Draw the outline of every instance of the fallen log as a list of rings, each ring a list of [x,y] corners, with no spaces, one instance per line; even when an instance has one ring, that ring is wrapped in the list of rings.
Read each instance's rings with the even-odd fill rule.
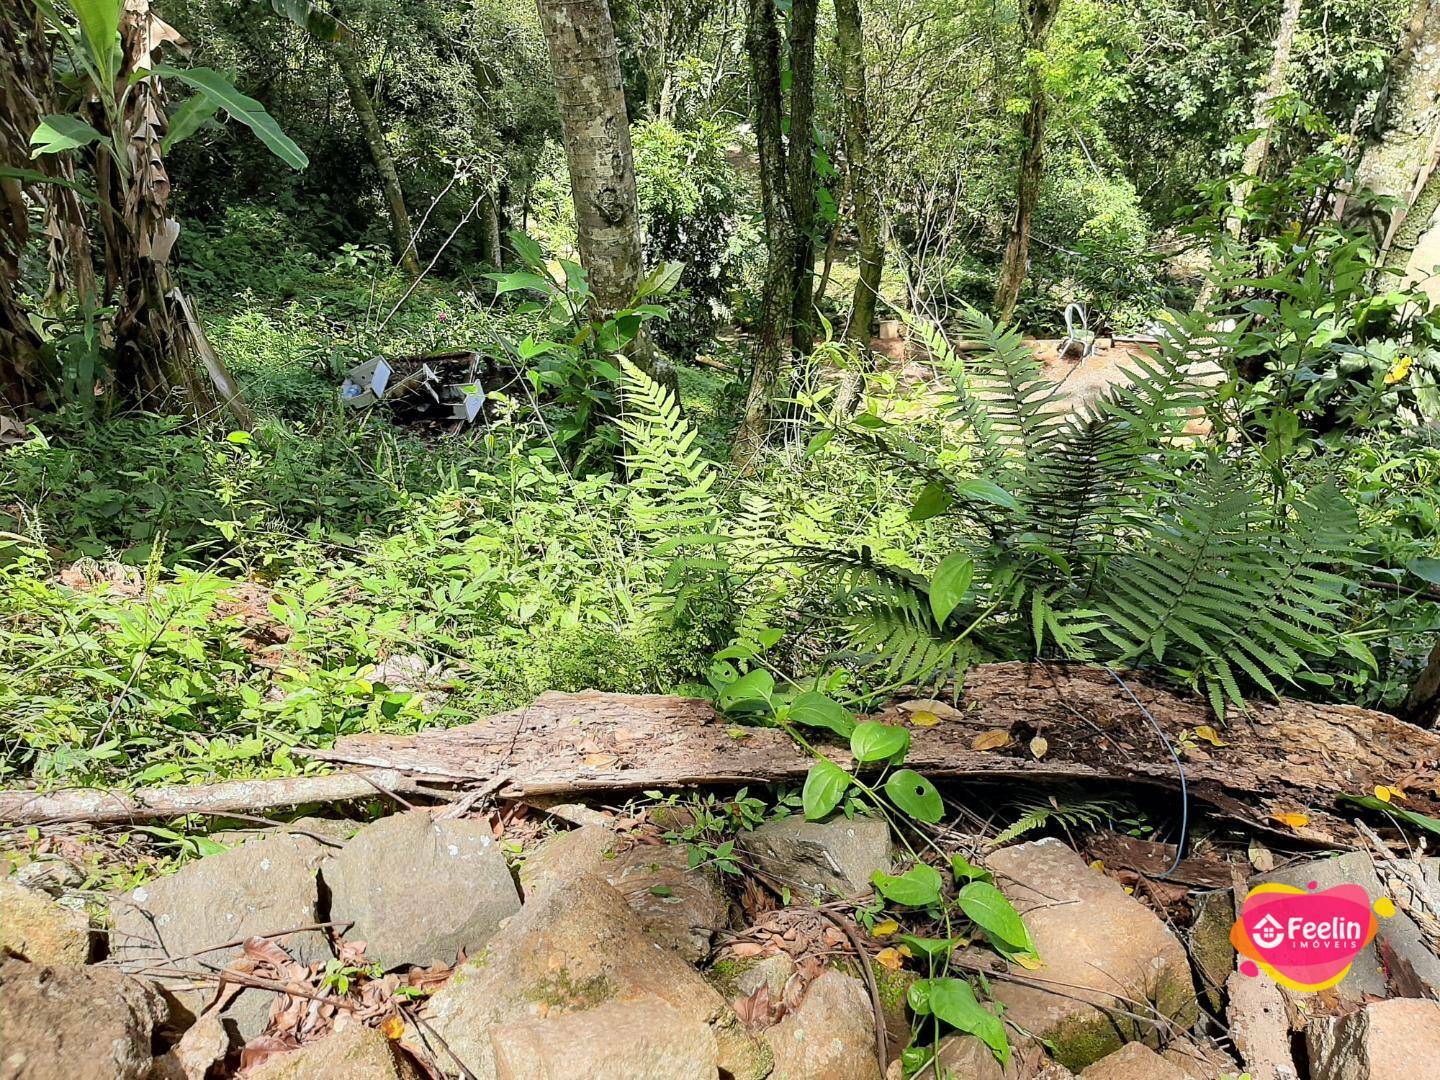
[[[1323,844],[1349,841],[1355,834],[1335,802],[1340,794],[1368,795],[1376,785],[1404,786],[1411,792],[1406,808],[1436,815],[1440,736],[1371,709],[1288,700],[1255,703],[1220,728],[1205,701],[1128,678],[1130,688],[1166,735],[1163,744],[1142,712],[1105,669],[1007,663],[977,666],[969,671],[955,707],[935,726],[914,728],[907,764],[934,779],[1043,782],[1070,781],[1176,790],[1180,780],[1170,749],[1179,746],[1190,794],[1215,810],[1257,828]],[[550,692],[526,707],[467,725],[406,736],[365,735],[343,739],[332,749],[300,751],[323,760],[428,775],[486,780],[507,773],[500,797],[693,786],[799,781],[811,760],[779,729],[739,726],[717,716],[707,702],[679,697]],[[1008,736],[1002,745],[976,751],[978,737],[997,730]],[[1196,736],[1196,728],[1218,727],[1219,746]],[[1036,734],[1048,743],[1043,758],[1036,760],[1029,747]],[[851,764],[845,748],[826,748],[836,762]],[[893,707],[880,717],[899,721],[903,710]]]
[[[1232,714],[1214,746],[1195,732],[1216,722],[1204,701],[1127,678],[1130,689],[1166,736],[1163,743],[1140,708],[1104,669],[1011,663],[977,666],[968,673],[963,690],[933,726],[914,726],[907,764],[936,780],[1040,783],[1069,782],[1175,792],[1180,778],[1170,751],[1179,750],[1190,796],[1253,828],[1322,844],[1348,843],[1355,834],[1336,802],[1340,794],[1367,795],[1378,785],[1408,789],[1407,809],[1440,814],[1440,735],[1373,710],[1289,700],[1253,703],[1246,715]],[[311,758],[366,770],[391,790],[428,792],[486,785],[503,798],[800,781],[812,762],[785,733],[775,728],[738,726],[699,699],[592,692],[544,694],[529,706],[458,727],[402,736],[350,736],[328,749],[296,749]],[[127,795],[90,791],[0,792],[0,822],[121,821],[195,813],[245,812],[371,795],[375,788],[358,773],[267,781],[235,781],[205,787],[146,789]],[[846,748],[826,745],[825,752],[847,768],[851,763]],[[904,703],[879,714],[881,719],[904,722]],[[1047,746],[1038,760],[1030,747],[1037,734]]]
[[[236,780],[207,785],[149,787],[127,792],[99,789],[64,789],[48,792],[18,790],[0,791],[0,822],[28,825],[75,823],[119,824],[194,814],[221,816],[372,797],[382,792],[403,795],[436,794],[405,774],[394,770],[368,770],[264,780]]]

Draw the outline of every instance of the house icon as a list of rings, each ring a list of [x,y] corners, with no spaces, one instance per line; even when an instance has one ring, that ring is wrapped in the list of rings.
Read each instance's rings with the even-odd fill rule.
[[[1273,914],[1265,914],[1252,928],[1251,935],[1252,939],[1257,946],[1263,949],[1271,949],[1282,943],[1285,938],[1285,931],[1283,926]]]

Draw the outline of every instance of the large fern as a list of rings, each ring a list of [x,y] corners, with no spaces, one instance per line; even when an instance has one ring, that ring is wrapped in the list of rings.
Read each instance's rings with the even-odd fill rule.
[[[972,311],[963,331],[980,349],[962,360],[933,326],[921,333],[951,377],[945,416],[970,435],[986,488],[975,498],[977,477],[956,473],[903,433],[871,423],[859,440],[914,477],[918,488],[948,488],[949,498],[921,500],[969,523],[955,537],[978,569],[966,600],[938,626],[930,614],[924,580],[891,572],[868,553],[806,556],[830,567],[844,588],[854,643],[896,677],[919,679],[962,658],[972,646],[1005,656],[1056,649],[1066,656],[1156,666],[1205,690],[1218,710],[1242,700],[1246,686],[1276,694],[1316,660],[1360,647],[1344,638],[1345,584],[1336,572],[1351,556],[1359,526],[1354,512],[1334,487],[1318,487],[1299,499],[1277,500],[1261,469],[1186,434],[1186,425],[1206,409],[1211,395],[1195,381],[1196,368],[1214,363],[1205,340],[1172,342],[1132,362],[1130,377],[1080,412],[1059,409],[1054,390],[1017,334]],[[971,627],[963,649],[957,637]]]

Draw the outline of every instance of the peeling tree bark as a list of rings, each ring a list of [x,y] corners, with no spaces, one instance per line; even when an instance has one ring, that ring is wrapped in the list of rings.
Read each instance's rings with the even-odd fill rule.
[[[785,162],[792,224],[795,239],[791,331],[792,347],[796,356],[807,357],[814,347],[815,319],[814,273],[816,217],[816,173],[813,154],[815,53],[817,25],[817,0],[793,0],[787,24],[790,68],[790,102],[788,140]]]
[[[1368,143],[1357,165],[1354,188],[1372,195],[1397,199],[1403,208],[1424,190],[1423,178],[1434,159],[1440,132],[1440,0],[1416,0],[1405,32],[1375,114]],[[1393,238],[1405,215],[1371,207],[1357,208],[1349,199],[1341,211],[1350,222],[1368,225],[1382,248]]]
[[[1260,134],[1245,147],[1240,171],[1241,178],[1233,194],[1236,204],[1243,204],[1256,178],[1260,176],[1269,154],[1273,124],[1270,110],[1272,103],[1286,92],[1287,74],[1296,33],[1302,13],[1302,0],[1285,0],[1274,42],[1269,70],[1255,101],[1252,128]],[[1236,217],[1230,224],[1231,231],[1238,235],[1241,221]]]
[[[420,266],[412,227],[394,162],[375,111],[357,53],[349,42],[337,41],[331,47],[373,164],[378,174],[390,217],[392,237],[397,260],[404,270],[413,276],[420,275]]]
[[[836,410],[842,418],[852,415],[863,387],[863,367],[868,367],[871,360],[870,344],[883,268],[883,249],[880,230],[880,208],[872,166],[862,18],[859,0],[835,0],[837,49],[842,86],[846,154],[858,241],[858,274],[845,336],[854,343],[862,369],[845,372],[837,397]]]
[[[1030,106],[1023,124],[1023,147],[1018,172],[1015,213],[1008,229],[992,313],[999,320],[1008,320],[1013,312],[1027,271],[1031,225],[1043,178],[1043,152],[1048,106],[1042,71],[1030,65],[1027,78]],[[1051,27],[1058,12],[1059,0],[1030,0],[1026,17],[1024,47],[1027,53],[1043,51]]]

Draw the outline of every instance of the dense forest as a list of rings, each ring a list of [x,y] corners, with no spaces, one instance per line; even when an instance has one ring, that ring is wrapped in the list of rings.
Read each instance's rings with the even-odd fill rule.
[[[1136,841],[1194,850],[1187,779],[1252,808],[1247,828],[1330,849],[1378,829],[1434,840],[1440,806],[1429,729],[1440,722],[1440,0],[7,0],[0,11],[0,820],[3,870],[65,854],[94,897],[229,855],[235,827],[261,813],[368,804],[352,816],[374,817],[392,778],[345,787],[346,766],[425,769],[345,756],[347,746],[430,746],[447,729],[524,708],[546,691],[682,696],[715,710],[735,752],[757,755],[771,732],[801,771],[717,754],[616,780],[610,743],[562,717],[549,772],[520,779],[528,743],[517,720],[500,771],[456,800],[491,815],[513,862],[544,802],[514,817],[523,795],[609,791],[609,813],[732,878],[736,837],[787,816],[807,823],[879,812],[912,856],[902,874],[884,862],[869,907],[851,908],[881,972],[929,970],[909,999],[914,1038],[890,1037],[903,1075],[935,1075],[942,1033],[969,1033],[992,1062],[1024,1057],[1017,1005],[949,954],[961,932],[985,938],[1012,971],[1033,970],[1037,947],[959,836],[1107,828]],[[1070,701],[1049,720],[1013,715],[1015,663],[1142,718],[1116,751]],[[1258,741],[1385,713],[1382,764],[1337,752],[1317,769]],[[308,1026],[231,1031],[228,1064],[218,1052],[193,1076],[259,1067],[266,1053],[309,1043]],[[383,984],[380,969],[344,949],[317,966],[310,987],[357,1001]],[[216,811],[166,801],[187,785],[302,785],[256,806],[226,795]],[[488,1043],[479,1056],[406,1047],[433,1076],[495,1074]],[[404,1011],[435,987],[417,976],[392,994],[410,1032],[470,1030],[476,1024]],[[1127,774],[1112,758],[1143,743],[1154,768],[1148,787],[1114,795]],[[793,910],[749,879],[739,901],[754,921]],[[1010,724],[934,749],[986,706]],[[1098,1056],[1067,1051],[1058,1035],[1034,1044],[1077,1073]],[[129,801],[122,816],[63,799],[100,790]],[[1177,771],[1183,810],[1155,803],[1155,775]],[[1012,925],[964,905],[984,885]],[[837,1065],[787,1077],[869,1076]],[[939,779],[980,780],[977,802]],[[756,1031],[755,990],[736,1013]]]

